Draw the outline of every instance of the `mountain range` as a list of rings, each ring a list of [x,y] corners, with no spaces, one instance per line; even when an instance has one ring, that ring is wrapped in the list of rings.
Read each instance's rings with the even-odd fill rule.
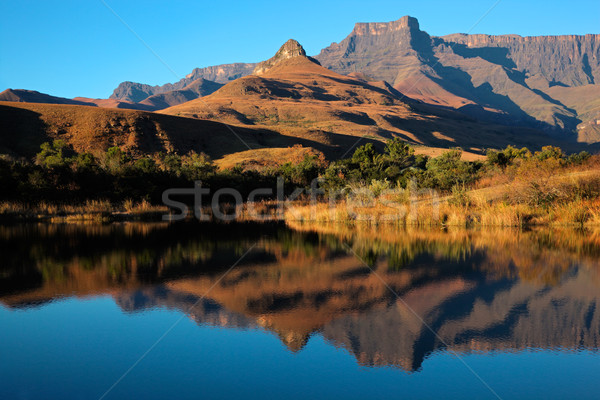
[[[527,125],[549,131],[572,133],[585,129],[587,124],[600,117],[600,83],[600,35],[523,37],[515,35],[494,36],[457,34],[433,38],[420,29],[416,19],[407,16],[394,22],[357,24],[351,34],[342,41],[324,49],[315,57],[326,67],[343,74],[360,72],[375,79],[386,81],[407,96],[429,103],[452,107],[480,119],[518,125]]]
[[[432,37],[420,29],[418,21],[414,18],[407,16],[389,23],[358,23],[345,39],[322,50],[315,58],[325,67],[344,75],[355,73],[372,80],[384,80],[408,97],[443,106],[448,106],[480,119],[514,125],[527,125],[551,131],[566,131],[584,136],[586,128],[595,127],[600,116],[600,48],[600,34],[524,37],[516,35],[480,35],[454,34],[441,37]],[[204,78],[223,83],[251,74],[256,64],[228,64],[195,70],[189,76],[172,85],[168,84],[154,89],[146,85],[146,96],[184,85],[192,79]],[[139,85],[124,81],[114,92],[110,98],[135,101],[124,88]]]
[[[300,44],[293,39],[285,43],[273,58],[259,63],[234,63],[196,69],[178,82],[155,86],[132,82],[122,82],[108,99],[62,98],[20,89],[6,89],[0,96],[3,106],[10,107],[10,102],[38,103],[132,109],[171,115],[187,119],[211,120],[234,127],[269,133],[284,138],[286,143],[304,143],[329,150],[332,157],[345,155],[353,138],[378,143],[392,137],[400,137],[427,152],[459,145],[472,155],[484,153],[485,149],[503,147],[509,144],[538,148],[549,144],[560,145],[568,151],[585,148],[595,150],[600,142],[600,34],[532,37],[455,34],[439,37],[431,36],[421,29],[416,18],[406,17],[387,23],[357,23],[351,33],[339,43],[333,43],[313,57],[308,56]],[[55,106],[55,111],[69,119],[73,112],[66,112],[65,106]],[[57,136],[54,132],[46,130],[40,135]],[[273,143],[262,143],[255,148],[270,147]],[[178,149],[204,151],[202,147]],[[3,121],[6,128],[15,124]],[[163,118],[150,114],[149,119]],[[96,127],[96,135],[104,130]]]

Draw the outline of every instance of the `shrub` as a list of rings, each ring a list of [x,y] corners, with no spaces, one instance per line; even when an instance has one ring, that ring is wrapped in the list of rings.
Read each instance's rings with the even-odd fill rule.
[[[476,172],[478,168],[476,164],[467,162],[461,160],[462,154],[462,150],[458,149],[453,149],[437,157],[428,160],[426,166],[425,180],[424,184],[428,187],[437,188],[448,191],[455,185],[464,185],[473,182],[477,177]]]
[[[216,167],[210,157],[204,153],[200,153],[190,152],[189,154],[182,157],[181,160],[181,167],[183,176],[187,179],[192,181],[205,179],[212,175],[216,172]]]
[[[103,166],[109,173],[117,175],[123,173],[131,160],[131,158],[126,152],[122,151],[119,147],[115,146],[108,149],[106,153],[104,154],[102,162]]]
[[[586,151],[583,151],[579,153],[572,154],[567,158],[567,162],[572,165],[578,165],[582,164],[591,158],[591,154]]]
[[[156,164],[156,162],[152,159],[148,157],[145,157],[138,159],[134,164],[135,169],[143,174],[152,174],[157,172],[158,170]]]
[[[97,160],[92,154],[88,153],[82,153],[77,155],[77,156],[73,158],[73,166],[76,171],[88,171],[95,170],[98,166]]]
[[[535,152],[535,156],[538,160],[542,161],[550,159],[560,160],[566,158],[561,148],[554,146],[544,146],[541,151]]]
[[[452,193],[448,203],[461,207],[469,207],[472,203],[471,199],[468,193],[468,191],[464,184],[456,185],[452,186]]]
[[[390,190],[393,187],[388,179],[380,180],[375,180],[374,178],[369,186],[369,190],[373,193],[373,195],[377,197],[381,195],[384,191]]]
[[[70,162],[70,158],[66,157],[67,145],[63,140],[56,139],[52,143],[46,142],[41,145],[41,151],[37,154],[36,159],[37,164],[46,168],[58,168],[67,166]]]
[[[528,159],[532,156],[530,151],[525,147],[518,149],[514,147],[509,145],[505,149],[500,151],[489,149],[486,154],[487,158],[487,164],[491,166],[498,166],[503,169],[508,166],[513,164],[515,160],[520,159]]]

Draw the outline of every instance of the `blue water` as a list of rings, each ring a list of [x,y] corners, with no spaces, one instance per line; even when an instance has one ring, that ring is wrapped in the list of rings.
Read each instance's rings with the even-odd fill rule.
[[[274,335],[259,329],[232,329],[200,326],[186,318],[180,320],[181,313],[156,309],[137,314],[123,313],[110,298],[102,297],[86,300],[69,299],[56,302],[32,311],[12,311],[0,308],[1,333],[0,398],[9,399],[55,398],[70,399],[99,399],[175,322],[181,321],[104,398],[109,399],[140,398],[152,399],[177,398],[181,399],[280,398],[296,399],[315,398],[380,398],[394,396],[425,399],[454,398],[497,398],[463,363],[464,362],[503,399],[597,399],[600,388],[599,372],[600,356],[588,351],[527,351],[512,353],[460,355],[461,361],[448,352],[438,351],[426,360],[420,373],[408,373],[389,367],[368,368],[359,366],[350,354],[333,346],[318,335],[313,336],[302,351],[295,354],[286,349]]]
[[[198,272],[160,282],[148,282],[132,288],[121,283],[85,294],[79,274],[97,271],[105,262],[90,266],[70,276],[71,292],[64,291],[65,277],[44,278],[46,286],[7,291],[0,306],[0,399],[228,399],[235,398],[270,399],[342,398],[479,399],[594,399],[600,398],[600,357],[595,346],[598,329],[595,306],[585,305],[581,327],[577,316],[566,314],[585,300],[594,304],[600,296],[588,288],[590,268],[571,266],[555,284],[523,282],[518,278],[508,278],[486,273],[482,276],[463,267],[479,257],[457,262],[457,272],[417,280],[412,285],[428,295],[406,289],[406,303],[425,311],[422,315],[444,341],[434,339],[392,296],[387,303],[343,311],[334,307],[329,311],[336,314],[321,321],[316,316],[324,306],[323,293],[317,303],[309,302],[316,317],[289,329],[306,315],[300,311],[308,300],[309,287],[303,286],[297,271],[287,274],[288,263],[266,262],[264,253],[274,245],[271,241],[260,250],[260,266],[255,258],[246,265],[245,279],[269,267],[281,271],[260,276],[265,286],[278,285],[269,298],[283,295],[285,278],[299,283],[293,293],[304,292],[301,300],[294,307],[270,302],[269,311],[255,311],[258,306],[247,299],[245,311],[227,309],[227,304],[244,304],[228,301],[243,292],[243,285],[227,293],[229,283],[215,290],[215,299],[180,294],[183,282],[202,282],[206,274]],[[504,314],[481,328],[490,313],[476,310],[488,306],[496,310],[510,298],[519,297]],[[300,345],[282,338],[291,332],[298,333],[307,324],[312,328]],[[436,306],[424,306],[419,302],[433,299],[453,285],[457,287]],[[421,277],[423,257],[400,273]],[[538,335],[521,327],[528,320],[549,330]],[[559,290],[553,300],[536,311],[536,305],[555,290]],[[66,292],[40,302],[38,290],[55,293]],[[324,275],[332,262],[331,253],[320,266]],[[417,329],[420,333],[405,346],[399,345]],[[426,268],[449,268],[439,260]],[[261,326],[262,318],[272,318],[272,325]],[[479,350],[472,343],[483,343],[486,349]],[[332,283],[332,293],[344,292]],[[413,360],[400,367],[397,360]],[[68,266],[70,257],[62,260]]]

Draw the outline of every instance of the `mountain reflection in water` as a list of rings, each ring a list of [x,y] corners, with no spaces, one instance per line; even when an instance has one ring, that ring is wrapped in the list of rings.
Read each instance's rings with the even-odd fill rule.
[[[397,231],[374,228],[356,232],[336,229],[323,233],[293,231],[279,224],[187,224],[27,225],[0,227],[0,303],[12,309],[35,307],[59,298],[110,295],[125,312],[139,312],[158,307],[181,311],[198,323],[234,328],[260,327],[276,334],[291,351],[300,351],[314,333],[319,332],[329,342],[350,352],[362,366],[395,366],[410,372],[419,370],[428,354],[447,347],[458,353],[498,351],[507,352],[527,349],[598,350],[600,338],[600,265],[600,236],[590,232],[560,231]],[[254,247],[232,271],[220,278],[254,243]],[[439,336],[435,336],[413,313],[418,314]]]

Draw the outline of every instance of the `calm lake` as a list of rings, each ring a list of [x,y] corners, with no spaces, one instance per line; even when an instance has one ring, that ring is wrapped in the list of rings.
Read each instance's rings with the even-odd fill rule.
[[[359,232],[334,226],[319,232],[292,230],[281,224],[132,223],[104,225],[16,225],[0,227],[0,399],[151,399],[306,398],[509,399],[598,399],[600,388],[600,233],[569,230],[491,230],[469,231],[366,229]]]

